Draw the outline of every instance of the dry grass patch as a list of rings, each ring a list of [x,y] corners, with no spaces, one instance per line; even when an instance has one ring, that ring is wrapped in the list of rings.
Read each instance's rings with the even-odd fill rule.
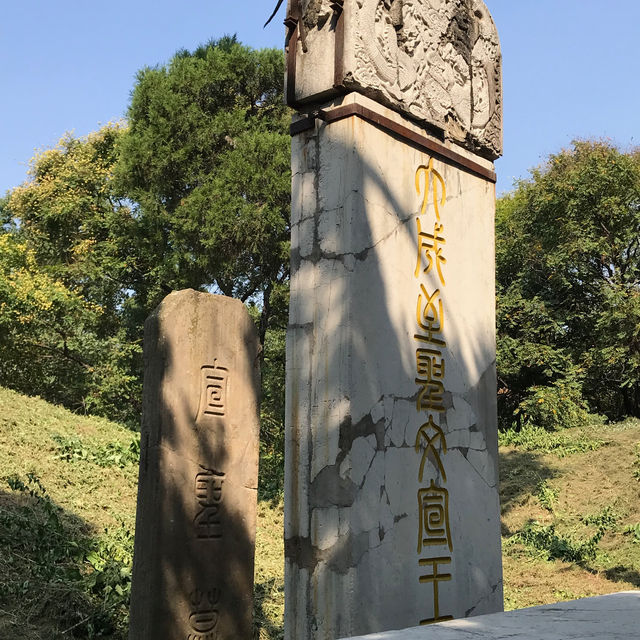
[[[560,453],[552,448],[541,452],[525,445],[501,447],[501,484],[505,593],[505,607],[511,609],[640,588],[640,535],[636,536],[634,527],[640,522],[640,481],[633,474],[638,457],[636,447],[640,439],[640,421],[629,420],[618,425],[568,430],[560,434],[566,442],[600,442],[599,446]]]
[[[261,501],[258,506],[258,517],[256,539],[255,581],[255,616],[257,632],[259,640],[280,640],[284,637],[283,632],[284,598],[284,514],[282,502],[275,503],[267,501]]]

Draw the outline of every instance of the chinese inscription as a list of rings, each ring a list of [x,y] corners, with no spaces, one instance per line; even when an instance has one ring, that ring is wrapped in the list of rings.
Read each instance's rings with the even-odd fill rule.
[[[217,607],[220,599],[220,589],[215,588],[205,591],[196,589],[190,596],[191,613],[189,617],[189,623],[192,631],[187,635],[187,640],[216,640],[217,636],[215,629],[217,625],[219,616],[219,612]]]
[[[211,541],[220,540],[223,536],[223,485],[226,473],[201,465],[194,482],[194,494],[196,505],[196,515],[194,519],[195,538],[199,541]],[[191,611],[188,622],[191,628],[185,640],[215,640],[219,637],[216,628],[218,623],[221,592],[217,587],[205,590],[196,589],[190,596]],[[224,419],[227,409],[229,369],[220,365],[215,358],[213,365],[201,367],[201,390],[199,416],[209,416]]]
[[[228,379],[228,369],[217,364],[217,358],[212,366],[203,366],[201,370],[201,393],[199,414],[202,415],[218,417],[224,417],[226,412],[227,389]]]
[[[222,497],[222,489],[225,473],[206,468],[200,465],[201,471],[196,475],[195,484],[195,495],[198,507],[198,511],[195,520],[196,536],[200,539],[216,539],[222,537],[222,524],[220,516]]]
[[[420,575],[419,583],[431,585],[433,615],[419,622],[424,625],[452,619],[451,615],[441,613],[439,599],[439,583],[452,580],[452,574],[441,568],[451,564],[453,548],[449,515],[449,493],[446,487],[447,477],[443,458],[447,452],[446,435],[441,425],[445,410],[446,372],[444,353],[447,345],[444,333],[445,321],[445,308],[442,294],[446,285],[444,269],[447,265],[445,227],[441,217],[446,201],[446,185],[443,177],[434,167],[434,161],[431,157],[427,164],[418,166],[415,176],[416,193],[422,198],[416,219],[417,229],[417,259],[414,276],[419,282],[416,313],[416,332],[414,336],[416,371],[416,410],[422,423],[416,434],[415,450],[420,456],[418,471],[418,531],[417,542],[418,564],[424,575]]]

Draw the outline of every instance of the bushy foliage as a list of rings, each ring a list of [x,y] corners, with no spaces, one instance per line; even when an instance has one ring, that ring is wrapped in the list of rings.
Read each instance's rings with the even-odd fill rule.
[[[138,75],[128,115],[129,125],[110,124],[83,139],[66,135],[55,148],[38,153],[32,160],[29,179],[0,202],[0,384],[85,412],[109,417],[134,427],[140,423],[143,321],[170,291],[187,287],[235,296],[254,306],[264,353],[265,445],[276,467],[281,461],[284,345],[281,334],[287,317],[290,183],[288,113],[282,98],[283,52],[273,49],[253,50],[228,37],[175,55],[167,65],[143,69]]]
[[[125,639],[127,630],[133,544],[133,534],[121,524],[120,529],[108,530],[95,537],[65,519],[59,507],[51,500],[40,478],[31,472],[26,478],[12,476],[7,479],[7,485],[22,498],[22,506],[0,506],[0,546],[2,550],[0,588],[0,603],[21,598],[25,613],[24,622],[30,622],[30,618],[48,617],[52,622],[51,637],[93,638],[104,637]]]
[[[509,539],[509,545],[518,542],[528,547],[536,554],[550,560],[560,560],[582,564],[595,558],[598,546],[606,530],[600,529],[591,537],[585,540],[577,540],[569,536],[562,536],[557,533],[555,524],[544,525],[536,521],[530,521],[522,529]]]
[[[606,445],[607,441],[585,430],[581,430],[578,434],[574,432],[550,431],[529,422],[520,429],[509,429],[499,432],[499,446],[514,446],[524,451],[544,453],[552,453],[561,458],[571,455],[597,450]]]
[[[500,199],[497,208],[497,254],[499,414],[502,428],[520,427],[528,421],[550,430],[585,423],[588,410],[603,414],[611,420],[640,413],[640,152],[623,153],[606,141],[575,142],[571,148],[551,156],[545,165],[533,171],[530,179],[521,181],[514,192]]]
[[[637,523],[633,525],[629,525],[623,530],[624,535],[629,535],[633,537],[633,542],[640,545],[640,523]]]
[[[581,385],[574,379],[568,379],[564,377],[556,380],[547,386],[534,385],[528,389],[528,393],[520,403],[514,413],[517,418],[521,418],[524,422],[542,426],[548,430],[586,426],[591,421],[586,404],[581,393]]]
[[[117,467],[124,468],[130,465],[139,465],[140,453],[140,434],[134,434],[128,446],[118,441],[111,442],[106,445],[97,447],[85,442],[78,437],[65,437],[58,435],[54,435],[53,439],[56,445],[56,458],[70,462],[79,461],[88,461],[102,467]]]
[[[5,224],[0,236],[0,384],[30,394],[36,394],[76,410],[109,416],[134,425],[138,422],[140,384],[134,363],[139,359],[140,343],[123,325],[123,309],[128,297],[126,286],[127,256],[122,240],[123,230],[131,216],[128,206],[114,198],[111,179],[116,156],[115,146],[124,129],[118,124],[107,126],[81,140],[66,135],[56,147],[37,154],[32,160],[29,180],[9,193],[1,206]]]
[[[179,51],[167,65],[143,69],[138,75],[128,114],[129,129],[122,140],[116,174],[120,191],[135,203],[134,226],[129,240],[135,260],[137,303],[149,311],[172,289],[207,287],[244,301],[254,299],[261,305],[260,335],[263,343],[270,320],[272,291],[288,279],[290,187],[289,116],[282,97],[283,53],[275,49],[253,50],[238,43],[234,38],[226,37],[192,51]]]
[[[537,483],[536,493],[538,500],[543,508],[552,513],[558,500],[559,492],[558,490],[550,486],[546,480]]]

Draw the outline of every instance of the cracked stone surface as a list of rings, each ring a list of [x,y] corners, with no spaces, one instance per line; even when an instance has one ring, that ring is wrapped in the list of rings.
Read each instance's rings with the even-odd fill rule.
[[[504,613],[485,615],[466,620],[439,623],[428,627],[421,627],[355,637],[350,640],[462,640],[468,638],[472,640],[602,640],[637,640],[640,627],[640,591],[631,591],[530,608]]]
[[[416,304],[422,280],[431,291],[438,287],[434,270],[420,280],[414,275],[418,253],[416,217],[421,201],[415,186],[416,167],[428,164],[430,157],[363,120],[348,118],[293,137],[292,259],[290,321],[287,339],[287,375],[285,509],[286,604],[285,633],[287,640],[326,640],[415,625],[434,614],[433,585],[419,581],[425,572],[418,559],[449,555],[452,580],[439,583],[439,614],[461,617],[495,612],[502,609],[502,581],[497,474],[494,285],[494,186],[483,179],[434,158],[434,167],[446,182],[447,198],[441,214],[446,236],[446,287],[441,289],[445,313],[445,411],[437,416],[449,449],[443,456],[446,484],[432,456],[426,459],[423,483],[417,476],[423,450],[414,448],[417,434],[425,418],[416,408]],[[440,546],[418,553],[419,527],[418,491],[432,480],[448,490],[452,552]],[[357,92],[324,106],[329,109],[352,100],[397,121],[402,117]],[[492,163],[473,156],[490,169]]]
[[[144,349],[145,369],[140,467],[131,604],[130,638],[137,640],[216,639],[228,640],[253,636],[252,610],[258,467],[258,395],[260,390],[257,330],[244,305],[239,300],[188,290],[170,293],[145,323]]]
[[[348,0],[339,3],[331,0],[290,0],[290,14],[292,5],[301,5],[304,38],[288,44],[295,49],[296,59],[294,73],[294,106],[327,101],[327,97],[345,89],[360,92],[415,119],[440,130],[451,140],[492,160],[502,154],[502,59],[497,29],[483,0]],[[336,45],[342,34],[343,55],[335,57]],[[337,28],[340,20],[343,32]]]

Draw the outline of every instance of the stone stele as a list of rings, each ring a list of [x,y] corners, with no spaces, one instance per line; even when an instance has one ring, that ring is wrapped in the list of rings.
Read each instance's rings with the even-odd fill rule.
[[[462,140],[442,132],[438,115],[423,122],[384,93],[381,80],[376,91],[360,90],[323,97],[324,102],[308,103],[292,125],[292,223],[290,324],[288,329],[285,494],[285,637],[289,640],[330,640],[496,612],[503,609],[497,457],[494,246],[495,176],[488,146],[470,130]],[[484,4],[473,2],[403,0],[403,25],[419,23],[418,48],[411,59],[415,69],[427,69],[460,46],[453,24],[467,28],[463,41],[492,23]],[[325,3],[314,3],[319,12],[290,25],[289,66],[312,73],[303,60],[314,48],[312,24],[323,24],[319,16]],[[347,0],[329,15],[335,33],[345,31],[344,60],[364,55],[363,37],[373,37],[339,22],[363,11],[372,3]],[[416,95],[413,112],[445,99],[427,86],[428,72],[420,71],[397,95]],[[392,20],[395,3],[375,3],[375,34]],[[454,95],[452,83],[447,84],[452,108],[469,111],[468,93]],[[296,76],[296,87],[312,86],[319,78]]]
[[[129,639],[134,640],[228,640],[252,637],[254,551],[257,497],[259,364],[257,331],[244,306],[239,300],[187,290],[170,294],[145,323],[144,350],[145,368],[140,468]]]

